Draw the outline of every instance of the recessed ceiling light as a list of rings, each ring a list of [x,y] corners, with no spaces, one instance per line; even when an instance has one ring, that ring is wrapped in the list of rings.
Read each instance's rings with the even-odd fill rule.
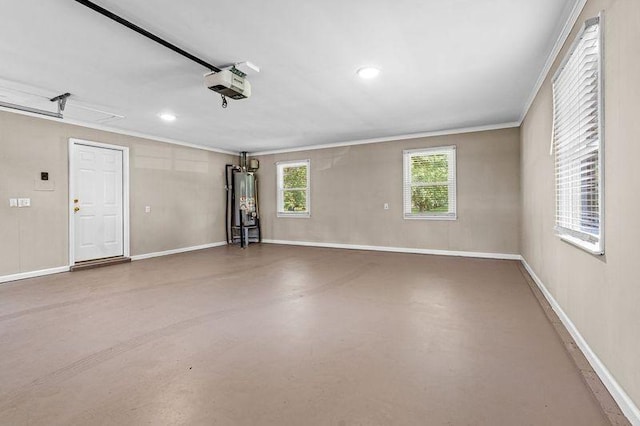
[[[373,67],[364,67],[359,69],[358,68],[357,74],[360,78],[365,79],[371,79],[377,77],[381,71],[377,68]]]
[[[174,114],[168,113],[163,113],[159,114],[159,116],[163,121],[168,122],[172,122],[176,120],[176,116]]]

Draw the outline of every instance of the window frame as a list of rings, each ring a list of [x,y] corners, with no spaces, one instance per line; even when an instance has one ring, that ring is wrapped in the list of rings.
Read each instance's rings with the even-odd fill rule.
[[[457,148],[454,144],[449,146],[443,146],[403,150],[403,218],[410,220],[440,220],[453,221],[457,220]],[[413,156],[422,155],[437,155],[439,154],[445,154],[449,156],[449,179],[447,180],[448,190],[448,197],[449,211],[445,213],[411,213],[411,189],[414,185],[411,181],[411,160]],[[432,185],[441,185],[444,183],[434,183]]]
[[[603,12],[597,16],[586,20],[577,34],[554,75],[551,81],[552,101],[553,107],[551,152],[555,151],[554,160],[554,186],[555,190],[554,233],[562,240],[591,254],[600,256],[605,254],[605,165],[604,160],[605,154],[604,150],[605,146],[604,119],[605,114],[604,103],[604,25]],[[598,236],[589,238],[585,234],[558,225],[559,200],[558,165],[556,139],[555,131],[556,127],[556,82],[562,74],[580,42],[584,33],[593,25],[598,25],[598,41],[599,45],[598,56],[598,75],[597,82],[598,98],[596,103],[598,118],[597,126],[598,130],[598,146],[596,151],[598,156],[597,167],[598,203]],[[578,196],[583,199],[584,194],[580,192]],[[578,188],[579,192],[583,188]]]
[[[310,177],[311,173],[310,163],[310,159],[306,159],[302,160],[295,160],[281,161],[276,163],[276,203],[277,217],[282,218],[309,218],[311,215],[311,190]],[[306,192],[306,211],[290,212],[284,210],[284,167],[301,167],[303,166],[307,168],[306,179],[306,188],[287,188],[287,190],[298,190]]]

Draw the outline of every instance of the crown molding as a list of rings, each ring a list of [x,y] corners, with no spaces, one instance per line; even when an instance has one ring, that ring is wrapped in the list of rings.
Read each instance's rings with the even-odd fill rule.
[[[547,58],[546,62],[526,102],[522,113],[517,122],[511,122],[482,126],[452,129],[437,131],[397,135],[386,137],[338,142],[334,143],[313,145],[281,149],[250,152],[251,155],[269,155],[340,147],[387,142],[403,140],[477,132],[512,128],[521,126],[560,52],[586,4],[588,0],[576,0],[573,8],[552,50]],[[69,119],[61,119],[8,108],[0,107],[0,111],[8,112],[98,130],[129,136],[219,153],[233,155],[239,155],[239,151],[233,151],[161,137],[144,133],[124,130],[113,127]]]
[[[520,126],[526,117],[542,86],[547,78],[556,59],[569,36],[588,0],[576,0],[573,8],[552,50],[549,55],[545,64],[532,91],[527,100],[519,121]]]
[[[406,134],[377,138],[347,141],[334,143],[313,145],[296,147],[292,148],[250,152],[252,156],[277,154],[306,151],[358,145],[379,143],[430,137],[469,133],[513,128],[521,126],[519,122],[504,123],[482,126],[471,127],[419,133]]]
[[[22,115],[60,123],[82,127],[97,130],[144,139],[181,146],[219,153],[233,155],[239,155],[239,151],[230,151],[192,143],[157,136],[140,132],[129,131],[109,126],[69,119],[62,119],[13,109],[0,106],[0,111]]]

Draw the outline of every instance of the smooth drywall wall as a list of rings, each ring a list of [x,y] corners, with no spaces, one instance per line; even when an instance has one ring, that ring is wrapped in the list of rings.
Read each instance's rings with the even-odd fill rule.
[[[68,231],[69,210],[68,185],[68,145],[70,137],[115,145],[130,147],[130,222],[131,256],[224,241],[224,213],[225,209],[224,164],[236,159],[233,156],[113,133],[7,112],[0,112],[0,276],[64,266],[69,264]],[[31,208],[9,208],[9,198],[31,197]],[[51,190],[40,190],[43,186],[38,182],[42,171],[49,172]],[[145,213],[145,206],[151,206],[151,213]]]
[[[499,130],[330,148],[260,156],[259,183],[261,216],[264,239],[424,249],[513,254],[519,254],[519,129],[514,128]],[[404,220],[403,215],[403,150],[451,145],[457,146],[457,220]],[[311,218],[279,218],[276,214],[276,163],[280,161],[311,159]],[[385,203],[389,204],[389,210],[383,208]]]
[[[638,276],[638,243],[640,239],[640,228],[638,224],[640,169],[637,165],[640,154],[640,0],[592,0],[587,3],[576,25],[528,113],[521,129],[522,173],[522,255],[566,313],[598,357],[636,404],[640,405],[640,280]],[[555,192],[554,181],[554,158],[549,155],[552,121],[552,95],[550,79],[584,21],[599,14],[604,9],[604,56],[605,138],[604,142],[605,256],[594,256],[562,241],[554,235]]]

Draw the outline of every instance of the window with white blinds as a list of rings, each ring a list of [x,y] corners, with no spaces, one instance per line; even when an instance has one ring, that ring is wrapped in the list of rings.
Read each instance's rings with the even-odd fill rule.
[[[445,219],[452,220],[456,219],[456,146],[411,150],[403,151],[404,167],[404,183],[403,187],[404,199],[404,219]]]
[[[299,161],[291,161],[279,162],[276,164],[277,172],[277,217],[310,217],[310,174],[309,172],[310,160],[301,160]]]
[[[556,233],[562,238],[595,254],[603,254],[603,180],[602,141],[603,137],[602,96],[602,38],[599,17],[587,21],[571,47],[569,52],[553,79],[553,145],[555,154],[556,210]]]

